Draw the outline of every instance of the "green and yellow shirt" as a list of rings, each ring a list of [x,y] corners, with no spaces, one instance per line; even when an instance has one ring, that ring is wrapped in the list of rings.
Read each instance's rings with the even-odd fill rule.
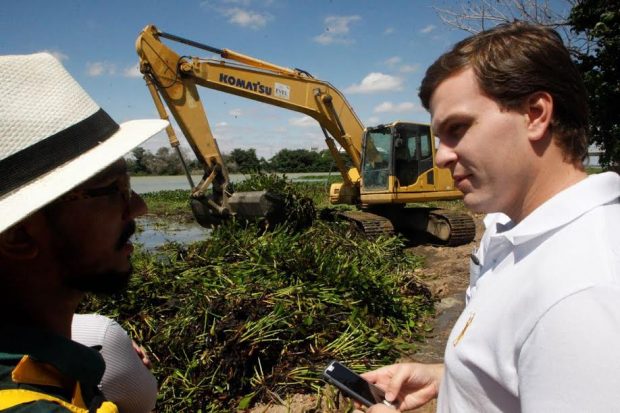
[[[64,413],[68,412],[83,413],[97,412],[118,413],[115,405],[109,402],[105,402],[98,386],[105,369],[105,363],[98,351],[52,333],[23,327],[0,328],[0,412],[39,412]]]

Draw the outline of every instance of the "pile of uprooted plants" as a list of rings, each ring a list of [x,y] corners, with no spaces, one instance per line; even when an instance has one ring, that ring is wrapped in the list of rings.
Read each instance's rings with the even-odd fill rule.
[[[257,403],[267,403],[295,393],[315,393],[321,398],[324,384],[320,378],[321,371],[331,359],[338,359],[360,370],[392,362],[402,355],[412,352],[415,341],[423,334],[433,309],[433,301],[428,290],[416,282],[413,271],[421,264],[418,258],[403,252],[403,242],[397,237],[367,240],[344,224],[315,221],[312,225],[300,230],[295,222],[262,232],[257,226],[232,222],[214,230],[210,238],[188,246],[168,244],[157,253],[137,252],[134,257],[134,276],[128,291],[116,297],[90,298],[80,312],[96,311],[115,318],[150,352],[154,361],[154,372],[161,385],[157,412],[206,412],[243,410]],[[292,186],[278,183],[278,190],[285,192],[292,202],[300,201],[300,208],[307,211],[307,205]]]

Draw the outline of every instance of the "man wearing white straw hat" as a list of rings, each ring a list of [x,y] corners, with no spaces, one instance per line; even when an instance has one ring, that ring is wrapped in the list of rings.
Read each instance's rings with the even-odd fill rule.
[[[160,120],[131,121],[118,125],[92,100],[55,58],[46,53],[20,56],[0,56],[0,281],[4,293],[0,303],[0,410],[43,412],[116,412],[116,407],[103,399],[97,387],[104,370],[104,363],[98,352],[70,340],[73,313],[86,292],[109,293],[122,289],[127,283],[131,270],[130,258],[132,247],[128,240],[135,230],[135,218],[147,211],[143,200],[131,190],[123,155],[167,126],[167,122]]]

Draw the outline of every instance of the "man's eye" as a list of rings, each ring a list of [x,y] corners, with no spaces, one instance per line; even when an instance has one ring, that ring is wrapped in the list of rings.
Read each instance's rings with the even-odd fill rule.
[[[113,194],[113,193],[118,192],[118,184],[116,181],[108,185],[103,186],[90,189],[86,191],[89,195],[94,196],[101,196]]]
[[[467,129],[467,125],[463,123],[459,123],[459,124],[452,125],[448,130],[448,135],[455,138],[459,138],[465,133]]]

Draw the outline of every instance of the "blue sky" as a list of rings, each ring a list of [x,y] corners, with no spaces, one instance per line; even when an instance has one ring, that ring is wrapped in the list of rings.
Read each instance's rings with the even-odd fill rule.
[[[420,106],[417,89],[425,70],[438,56],[467,34],[442,24],[433,7],[445,5],[432,0],[305,0],[179,0],[175,1],[145,0],[30,0],[12,1],[4,0],[0,17],[0,54],[21,54],[48,51],[60,57],[65,66],[96,101],[119,122],[131,119],[157,117],[156,111],[137,68],[137,57],[134,46],[137,35],[148,24],[155,24],[160,30],[220,48],[227,48],[283,66],[304,69],[317,78],[327,81],[343,92],[366,126],[398,120],[429,122],[429,116]],[[207,109],[210,123],[223,153],[236,148],[255,148],[259,156],[269,158],[282,148],[326,148],[322,133],[315,121],[309,122],[301,114],[202,88],[201,97]],[[167,144],[167,138],[161,134],[146,143],[145,147],[153,151]],[[191,48],[191,54],[202,57],[216,57],[205,51]],[[175,44],[173,48],[189,52]]]

